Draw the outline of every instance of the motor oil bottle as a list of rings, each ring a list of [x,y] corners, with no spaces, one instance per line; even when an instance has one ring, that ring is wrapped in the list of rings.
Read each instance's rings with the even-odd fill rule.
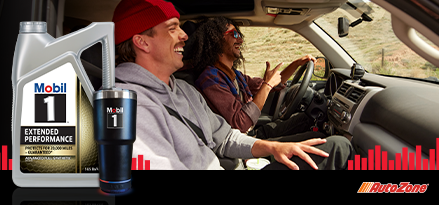
[[[93,23],[83,29],[55,39],[48,34],[45,22],[21,22],[14,55],[12,73],[13,95],[12,128],[12,152],[13,164],[12,177],[15,184],[21,187],[99,187],[98,147],[93,135],[93,113],[92,102],[94,89],[81,63],[80,58],[82,51],[99,42],[102,44],[103,82],[114,84],[114,58],[115,54],[114,45],[114,24],[111,22]]]

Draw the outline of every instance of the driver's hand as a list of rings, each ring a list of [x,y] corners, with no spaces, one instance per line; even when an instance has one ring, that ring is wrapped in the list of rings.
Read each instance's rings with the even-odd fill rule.
[[[326,142],[326,139],[315,138],[297,143],[279,143],[274,146],[272,153],[275,159],[279,162],[284,164],[293,170],[300,170],[297,164],[290,160],[294,156],[299,156],[302,160],[306,161],[309,165],[315,169],[319,169],[315,163],[307,153],[312,153],[324,157],[328,157],[329,154],[313,146],[314,145],[322,144]]]
[[[316,58],[314,57],[310,54],[307,55],[301,58],[295,60],[298,66],[302,66],[303,65],[311,60],[315,63],[316,62]]]
[[[281,81],[281,77],[279,69],[284,63],[283,62],[277,65],[274,69],[270,70],[270,64],[267,60],[266,65],[266,70],[264,76],[264,81],[273,87],[277,86]]]

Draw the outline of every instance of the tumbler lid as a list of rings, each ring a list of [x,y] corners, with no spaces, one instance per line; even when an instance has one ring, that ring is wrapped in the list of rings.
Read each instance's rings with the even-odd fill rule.
[[[137,100],[137,95],[135,91],[123,89],[119,89],[115,88],[117,89],[107,90],[99,90],[94,92],[93,99],[96,100],[105,99],[109,99],[120,98]]]

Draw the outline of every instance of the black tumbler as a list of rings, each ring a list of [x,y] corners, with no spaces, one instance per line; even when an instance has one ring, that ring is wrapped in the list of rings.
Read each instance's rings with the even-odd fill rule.
[[[93,98],[94,130],[95,139],[98,144],[99,170],[100,176],[100,186],[102,191],[113,193],[125,192],[131,188],[131,168],[133,144],[136,137],[136,119],[137,97],[136,92],[129,90],[125,90],[114,88],[113,89],[96,91]]]

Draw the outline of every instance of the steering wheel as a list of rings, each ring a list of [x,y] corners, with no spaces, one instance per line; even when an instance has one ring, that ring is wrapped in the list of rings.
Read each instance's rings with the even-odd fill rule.
[[[314,70],[314,61],[310,61],[305,64],[301,66],[299,70],[298,70],[291,83],[291,85],[293,85],[297,83],[305,70],[306,70],[306,72],[302,81],[299,88],[294,93],[293,91],[293,87],[295,86],[291,86],[288,90],[283,103],[282,104],[280,108],[279,118],[282,120],[286,120],[290,118],[292,114],[296,111],[298,106],[304,95],[305,94]]]

